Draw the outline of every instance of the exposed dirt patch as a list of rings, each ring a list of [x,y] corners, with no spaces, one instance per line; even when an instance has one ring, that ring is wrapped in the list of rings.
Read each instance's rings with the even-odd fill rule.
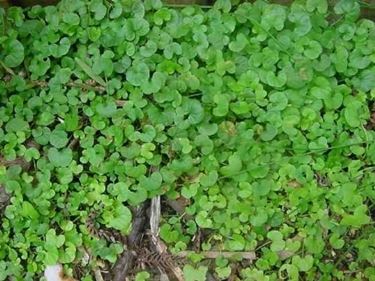
[[[0,215],[1,217],[5,209],[9,204],[10,199],[10,195],[6,192],[4,187],[2,186],[0,186]]]

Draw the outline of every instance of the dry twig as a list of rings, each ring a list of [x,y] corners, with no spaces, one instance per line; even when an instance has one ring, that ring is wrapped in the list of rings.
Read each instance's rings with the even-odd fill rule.
[[[208,259],[214,259],[220,257],[229,258],[233,258],[237,256],[243,259],[251,260],[255,260],[256,256],[255,252],[234,252],[222,251],[224,252],[218,251],[203,251],[198,253],[199,254]],[[193,251],[182,251],[178,253],[177,252],[176,256],[184,258],[190,255],[191,254],[196,253]]]

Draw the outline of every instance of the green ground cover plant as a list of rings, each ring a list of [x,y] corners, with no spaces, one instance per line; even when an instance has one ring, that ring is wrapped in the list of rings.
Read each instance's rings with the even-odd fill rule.
[[[112,265],[124,249],[122,241],[106,239],[94,234],[101,230],[126,236],[132,229],[132,209],[157,195],[162,195],[162,216],[160,234],[171,254],[186,250],[196,250],[182,267],[186,280],[205,280],[208,273],[216,280],[375,280],[375,141],[375,28],[373,20],[359,19],[360,6],[356,1],[340,0],[331,8],[325,0],[296,1],[289,7],[259,1],[232,6],[230,1],[219,0],[211,10],[192,6],[175,9],[163,6],[158,0],[89,1],[63,0],[56,6],[0,9],[0,219],[0,280],[39,280],[46,265],[62,263],[68,275],[77,274],[74,268],[81,267],[80,280],[94,280],[93,270],[100,262]],[[238,257],[205,260],[199,251],[254,252],[257,258],[251,263]],[[180,214],[167,205],[167,201],[178,202],[183,208]],[[147,280],[153,272],[141,271],[135,280]]]

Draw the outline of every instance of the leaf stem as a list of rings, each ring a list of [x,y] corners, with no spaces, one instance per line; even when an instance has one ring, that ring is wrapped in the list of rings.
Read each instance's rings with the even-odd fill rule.
[[[3,8],[4,12],[3,14],[2,12],[3,24],[3,35],[5,36],[7,33],[8,21],[7,12],[7,8],[5,7]]]
[[[334,26],[341,21],[344,17],[345,16],[340,16],[338,19],[330,24],[330,27],[333,27]]]
[[[326,148],[309,149],[311,150],[305,153],[299,154],[295,154],[298,155],[309,155],[311,154],[323,152],[335,149],[348,147],[361,144],[366,144],[369,142],[365,141],[361,141],[363,142],[359,142],[347,144],[334,146],[330,146]],[[287,149],[287,151],[294,151],[297,149]]]
[[[256,251],[257,251],[272,243],[272,242],[273,241],[269,240],[264,243],[258,246],[255,250]]]
[[[252,18],[249,18],[251,22],[255,25],[256,25],[269,35],[276,43],[281,49],[281,51],[285,52],[290,58],[293,61],[292,55],[289,52],[280,42],[274,35],[267,30],[263,28],[263,26],[256,20]]]
[[[0,64],[5,70],[7,72],[13,76],[15,75],[14,71],[10,68],[6,66],[2,60],[0,60]]]

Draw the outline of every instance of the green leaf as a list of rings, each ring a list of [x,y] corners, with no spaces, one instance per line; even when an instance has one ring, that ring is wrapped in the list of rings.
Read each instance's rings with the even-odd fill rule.
[[[304,52],[305,56],[313,60],[318,58],[322,52],[322,48],[319,42],[313,40],[308,43],[308,47],[306,48],[305,48]]]
[[[199,186],[198,184],[191,184],[187,186],[183,186],[182,190],[181,191],[181,195],[188,199],[193,198],[197,193]]]
[[[157,44],[153,41],[148,41],[145,45],[140,48],[140,54],[145,57],[151,57],[157,50]]]
[[[229,43],[229,49],[234,52],[239,52],[243,50],[246,46],[248,43],[247,37],[243,34],[242,35],[241,33],[236,36],[236,40]]]
[[[287,77],[285,73],[286,72],[281,72],[277,75],[276,75],[272,72],[268,72],[266,78],[267,84],[271,86],[276,88],[280,88],[280,87],[284,86],[287,81]]]
[[[48,247],[48,250],[47,248],[45,254],[44,263],[47,265],[56,265],[59,257],[59,253],[57,248],[55,247]]]
[[[71,12],[69,13],[64,13],[63,17],[63,21],[68,24],[71,25],[79,25],[80,21],[80,19],[78,15],[75,13]]]
[[[143,84],[142,85],[141,87],[145,94],[149,94],[154,93],[158,94],[158,93],[163,87],[166,81],[167,76],[164,74],[160,72],[155,72],[152,77],[151,80]],[[173,100],[174,95],[172,94],[166,99],[170,99],[171,98]],[[164,94],[165,93],[160,93],[160,95]],[[171,93],[166,93],[169,94]]]
[[[336,51],[334,55],[332,60],[335,65],[337,71],[340,72],[345,72],[347,68],[348,62],[348,52],[345,47],[338,45],[340,46],[336,46]]]
[[[24,131],[29,129],[29,124],[25,121],[19,118],[14,118],[7,123],[5,127],[6,131],[11,132],[15,132]]]
[[[230,266],[226,266],[228,267],[219,268],[221,267],[216,267],[215,271],[218,275],[219,278],[224,279],[229,277],[231,273],[231,271],[232,271]]]
[[[240,157],[238,154],[234,154],[228,157],[228,165],[221,168],[220,171],[224,176],[232,176],[238,173],[242,168],[242,162]]]
[[[310,16],[302,7],[297,4],[298,5],[292,6],[292,12],[289,14],[288,19],[295,24],[294,32],[297,36],[301,37],[309,33],[312,27],[311,21],[310,20]]]
[[[368,92],[374,89],[375,87],[375,78],[373,74],[375,70],[374,66],[373,68],[367,69],[363,71],[357,76],[353,78],[353,85],[358,89],[365,92]]]
[[[103,19],[105,16],[107,12],[107,8],[106,7],[103,3],[102,0],[95,0],[91,2],[90,9],[95,15],[95,20],[99,21]]]
[[[56,148],[50,148],[48,151],[48,158],[51,163],[56,167],[65,167],[69,166],[72,161],[73,158],[73,154],[71,149],[70,148],[66,148],[61,150],[59,150]]]
[[[204,228],[208,228],[212,227],[212,223],[213,223],[211,219],[209,218],[208,217],[208,213],[205,211],[200,211],[197,215],[195,219],[196,222],[199,227]]]
[[[24,156],[26,161],[29,162],[33,159],[37,160],[38,158],[39,160],[40,156],[39,150],[35,149],[37,148],[32,147],[28,149],[27,149]]]
[[[83,154],[91,165],[95,166],[99,166],[104,160],[105,156],[105,150],[103,146],[99,144],[97,144],[93,147],[90,147],[83,151]]]
[[[215,0],[214,8],[220,10],[221,10],[225,13],[228,13],[231,9],[231,1],[229,0],[217,0],[216,2]]]
[[[87,30],[89,39],[94,42],[95,42],[100,39],[101,33],[101,29],[97,27],[89,27]]]
[[[148,191],[154,191],[159,189],[161,185],[162,181],[162,177],[160,173],[159,172],[155,172],[150,175],[150,176],[146,178],[146,177],[141,180],[140,179],[140,183],[141,187]]]
[[[63,37],[58,43],[59,44],[51,44],[49,47],[50,52],[53,57],[58,58],[62,57],[68,53],[70,49],[71,45],[70,41],[67,37]]]
[[[141,156],[142,156],[147,159],[151,159],[153,158],[153,154],[152,151],[154,151],[156,147],[155,146],[153,143],[146,143],[141,146],[141,152],[140,150]]]
[[[146,63],[141,62],[131,66],[128,70],[126,74],[126,77],[130,84],[134,86],[140,86],[143,84],[148,82],[150,74],[150,71]]]
[[[245,247],[245,240],[242,236],[237,234],[233,234],[233,237],[232,235],[231,240],[229,240],[227,244],[230,250],[233,251],[243,251]]]
[[[217,171],[210,171],[207,175],[203,175],[200,179],[200,184],[203,186],[207,187],[212,186],[216,183],[218,179],[218,175]]]
[[[120,17],[123,11],[123,5],[122,7],[121,3],[114,3],[114,4],[111,11],[110,12],[109,16],[112,20],[113,19]]]
[[[59,258],[60,262],[65,263],[71,263],[75,260],[77,251],[76,247],[73,243],[69,242],[65,243],[66,246],[64,250],[59,252]]]
[[[49,58],[44,58],[41,56],[37,56],[33,57],[30,63],[29,69],[32,74],[33,79],[34,78],[37,78],[42,76],[46,74],[48,70],[51,66],[51,63]]]
[[[64,121],[64,126],[65,130],[71,132],[76,130],[77,128],[78,130],[79,122],[79,115],[77,114],[71,113],[66,115]]]
[[[306,7],[307,11],[312,12],[315,10],[317,10],[319,13],[324,14],[327,12],[328,6],[327,0],[307,0],[306,3]]]
[[[36,220],[38,219],[40,215],[39,214],[32,204],[30,202],[24,201],[22,205],[22,214],[27,217],[32,218],[30,219]]]
[[[46,234],[46,238],[45,247],[47,249],[50,247],[54,247],[59,248],[64,244],[65,240],[65,236],[63,235],[56,235],[56,231],[53,229],[49,229]]]
[[[221,117],[227,115],[227,114],[229,110],[229,101],[227,96],[220,94],[218,94],[214,96],[214,101],[217,105],[213,110],[213,115]]]
[[[274,27],[277,31],[281,31],[284,27],[284,24],[287,16],[285,7],[284,7],[280,5],[267,5],[264,10],[261,19],[261,26],[267,31]]]
[[[5,261],[1,261],[0,264],[0,280],[2,281],[6,280],[8,276],[7,269],[7,263]]]
[[[111,100],[110,100],[106,102],[108,103],[101,103],[96,106],[96,110],[98,114],[102,116],[107,118],[111,117],[115,114],[117,110],[117,106],[115,102]]]
[[[257,178],[263,178],[267,175],[269,171],[269,167],[265,165],[256,165],[258,166],[254,167],[250,170],[249,171],[252,177]]]
[[[267,222],[268,218],[268,216],[265,210],[263,208],[262,211],[259,207],[259,210],[257,214],[252,216],[250,219],[251,224],[255,227],[259,227],[263,225]]]
[[[171,12],[169,10],[165,8],[160,8],[162,9],[157,9],[153,16],[153,20],[156,25],[162,25],[164,21],[169,21],[171,18]]]
[[[285,247],[285,241],[283,240],[283,236],[279,231],[275,231],[275,230],[267,233],[267,237],[272,241],[270,248],[273,252],[277,252],[283,250]]]
[[[346,0],[339,0],[341,1],[337,1],[336,5],[334,7],[334,12],[337,14],[346,14],[347,17],[351,17],[354,13],[354,16],[356,19],[358,12],[359,14],[360,5],[356,1]]]
[[[341,224],[348,226],[352,226],[356,228],[358,228],[371,222],[371,218],[366,214],[367,210],[367,206],[365,205],[361,205],[357,207],[356,207],[352,215],[346,214],[345,213],[341,221]]]
[[[340,249],[345,245],[345,241],[342,239],[340,237],[338,233],[333,233],[329,240],[330,243],[334,249]]]
[[[53,130],[49,136],[50,139],[49,140],[52,146],[53,146],[57,148],[62,148],[66,146],[69,140],[67,135],[65,131],[56,129],[54,130]]]
[[[195,268],[188,264],[189,265],[185,265],[183,269],[184,276],[186,281],[205,281],[206,279],[207,269],[208,271],[207,267],[203,266],[199,266],[198,268]]]
[[[361,107],[359,103],[349,103],[344,110],[344,116],[346,121],[349,126],[353,127],[357,127],[361,124],[361,120],[359,116],[359,111]]]
[[[114,58],[114,53],[110,51],[105,51],[101,56],[94,61],[92,69],[95,75],[100,75],[102,72],[107,77],[111,75],[113,73],[114,67],[112,60],[113,56]]]
[[[167,224],[163,224],[160,229],[160,237],[165,241],[168,243],[176,242],[179,238],[179,233],[175,230],[172,229],[171,225]]]
[[[263,131],[261,135],[261,139],[264,141],[269,141],[276,137],[278,133],[278,129],[273,126],[267,123],[265,131]]]
[[[3,54],[5,55],[4,62],[5,65],[10,68],[19,66],[23,61],[25,56],[24,51],[24,47],[21,42],[15,39],[12,40],[9,40],[2,44],[6,44],[3,50],[4,52]]]
[[[299,256],[294,256],[292,259],[292,264],[296,266],[301,272],[309,272],[312,267],[314,263],[314,259],[313,256],[309,255],[306,255],[306,256],[302,258]]]
[[[104,211],[103,216],[105,223],[108,227],[112,227],[120,231],[124,234],[128,234],[131,228],[132,217],[132,213],[131,212],[128,208],[121,204],[119,204],[109,211]]]
[[[135,281],[144,281],[149,280],[150,276],[150,274],[146,271],[141,271],[143,272],[138,272],[135,277]]]

